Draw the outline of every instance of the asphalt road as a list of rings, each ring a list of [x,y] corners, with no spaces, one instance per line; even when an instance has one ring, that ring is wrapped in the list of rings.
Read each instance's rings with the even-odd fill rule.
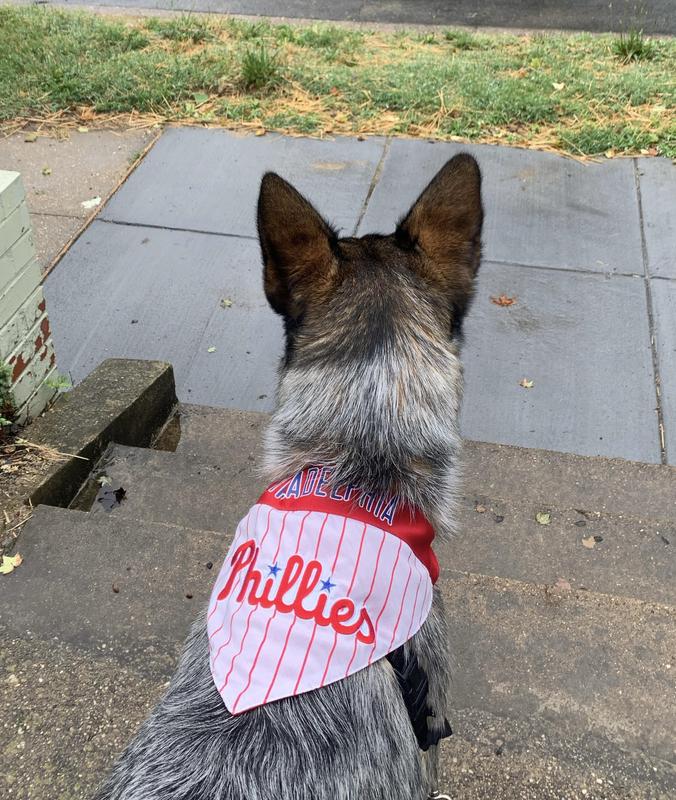
[[[546,29],[570,29],[596,32],[609,31],[621,32],[636,29],[651,34],[676,34],[676,0],[445,0],[333,0],[326,2],[314,0],[168,0],[65,0],[66,4],[109,5],[254,15],[383,23]]]

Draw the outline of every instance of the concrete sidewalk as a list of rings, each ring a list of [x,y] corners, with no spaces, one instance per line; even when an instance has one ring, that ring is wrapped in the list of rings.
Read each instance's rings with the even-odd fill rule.
[[[46,291],[60,368],[78,382],[105,357],[122,356],[168,360],[175,365],[179,398],[185,402],[263,411],[272,409],[276,366],[282,346],[281,324],[267,306],[262,290],[259,248],[255,236],[255,204],[261,172],[271,168],[296,184],[345,235],[390,230],[436,169],[460,149],[475,153],[483,169],[486,214],[484,259],[475,302],[466,325],[466,392],[462,421],[463,435],[475,440],[676,465],[676,224],[676,170],[665,159],[616,159],[588,165],[550,154],[509,148],[379,139],[323,141],[276,136],[252,137],[212,129],[168,129],[140,165],[48,277]],[[503,294],[516,299],[510,307],[499,307],[490,299]],[[530,390],[519,385],[524,378],[535,383]]]

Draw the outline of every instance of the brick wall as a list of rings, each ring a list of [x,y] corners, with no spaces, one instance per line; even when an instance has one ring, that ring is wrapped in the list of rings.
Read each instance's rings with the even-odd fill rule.
[[[17,421],[23,422],[39,414],[57,391],[44,382],[56,372],[54,351],[41,283],[41,272],[36,257],[24,189],[19,173],[0,170],[0,359],[10,367],[11,395]]]

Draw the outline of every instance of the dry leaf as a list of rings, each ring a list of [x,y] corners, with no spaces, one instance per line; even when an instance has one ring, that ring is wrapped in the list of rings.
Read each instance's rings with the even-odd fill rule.
[[[538,512],[535,518],[537,522],[541,525],[549,525],[551,522],[551,515],[546,512]]]
[[[490,296],[490,299],[493,304],[503,307],[507,307],[513,305],[516,301],[516,297],[509,297],[504,294],[497,297]]]
[[[208,353],[212,353],[216,352],[216,347],[214,346],[212,346],[206,349]]]
[[[26,134],[24,138],[24,142],[31,143],[35,142],[38,138],[38,134],[34,132],[31,132]]]
[[[588,549],[593,549],[597,543],[594,536],[589,536],[581,540],[584,547]]]
[[[520,386],[526,389],[531,389],[534,385],[534,381],[529,379],[523,378],[519,383]]]
[[[257,129],[255,132],[255,136],[260,137],[260,136],[264,136],[266,133],[266,129],[264,128],[260,128],[262,129]]]
[[[85,133],[89,132],[89,128],[86,126],[80,126],[76,129],[81,133]]]
[[[485,513],[487,508],[483,505],[477,503],[476,505],[475,503],[475,511],[478,513]]]
[[[606,151],[605,152],[605,157],[610,159],[614,157],[616,153],[615,152],[612,148]]]
[[[9,556],[3,555],[2,559],[2,563],[0,565],[0,574],[8,574],[12,572],[15,568],[21,565],[22,561],[21,555],[17,553],[17,554],[13,556]]]

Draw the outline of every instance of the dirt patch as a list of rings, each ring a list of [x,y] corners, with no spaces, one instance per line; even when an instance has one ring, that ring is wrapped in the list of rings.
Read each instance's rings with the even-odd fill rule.
[[[28,429],[16,427],[7,433],[0,434],[0,507],[3,511],[0,515],[0,555],[10,549],[18,536],[23,525],[30,517],[32,513],[29,497],[31,493],[56,462],[68,460],[69,456],[48,448],[32,443],[24,437],[28,434]]]

